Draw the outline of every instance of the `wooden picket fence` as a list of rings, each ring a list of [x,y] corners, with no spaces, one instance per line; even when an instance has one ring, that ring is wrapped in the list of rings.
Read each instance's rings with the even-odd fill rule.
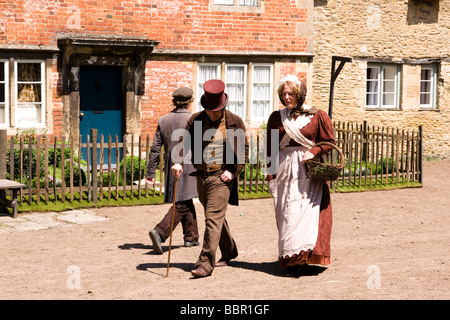
[[[131,197],[156,196],[162,194],[164,183],[163,179],[150,185],[144,182],[146,165],[148,161],[151,145],[149,136],[124,135],[121,143],[116,135],[114,141],[110,135],[106,142],[102,134],[98,139],[96,130],[92,130],[91,135],[87,136],[86,142],[81,143],[81,135],[77,142],[43,136],[19,136],[6,141],[0,141],[0,147],[7,152],[7,168],[4,174],[0,168],[0,176],[26,184],[27,188],[21,191],[18,198],[19,203],[23,201],[30,203],[35,202],[87,200],[96,203],[101,198],[114,199]],[[163,173],[164,155],[162,151],[159,162],[159,170]],[[127,155],[125,162],[120,155]],[[86,156],[85,160],[80,156],[83,152]]]
[[[343,122],[333,122],[334,133],[337,146],[343,151],[345,167],[337,181],[330,182],[330,186],[335,193],[346,190],[354,190],[360,188],[368,189],[379,186],[400,185],[415,182],[422,184],[423,173],[422,166],[422,125],[415,130],[408,130],[389,127],[375,126],[369,126],[365,120],[362,124]],[[244,193],[268,190],[265,174],[264,159],[260,152],[265,146],[261,135],[250,135],[250,142],[250,159],[244,170],[244,177],[240,182],[240,191]],[[338,151],[334,150],[323,159],[328,163],[340,163]]]
[[[362,124],[338,122],[334,123],[335,138],[338,146],[343,152],[346,162],[346,166],[339,179],[331,184],[334,190],[345,187],[370,187],[376,185],[387,185],[417,182],[421,184],[423,175],[422,164],[423,153],[422,148],[422,125],[416,130],[409,130],[387,127],[369,126],[366,121]],[[334,152],[330,161],[335,161],[336,156]]]
[[[97,131],[93,130],[85,141],[67,141],[46,136],[17,136],[7,139],[5,132],[0,139],[1,158],[6,157],[6,166],[0,165],[0,178],[8,178],[25,184],[28,188],[22,189],[18,197],[18,202],[37,202],[86,200],[96,203],[100,199],[138,198],[160,196],[164,190],[164,152],[161,152],[159,163],[159,176],[154,185],[149,185],[144,182],[146,165],[148,161],[151,147],[150,136],[124,135],[121,143],[117,137],[97,137]],[[343,150],[346,166],[338,180],[329,184],[336,193],[345,188],[354,188],[415,182],[422,183],[422,127],[415,130],[401,130],[394,128],[369,126],[365,122],[361,124],[334,122],[334,128],[337,145]],[[250,145],[250,158],[239,177],[240,193],[267,192],[267,183],[265,172],[264,141],[262,134],[249,135]],[[337,152],[333,151],[326,159],[327,163],[339,161]],[[83,151],[86,159],[81,159]]]

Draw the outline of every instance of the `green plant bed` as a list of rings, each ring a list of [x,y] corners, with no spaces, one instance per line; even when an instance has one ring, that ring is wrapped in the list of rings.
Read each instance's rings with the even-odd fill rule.
[[[239,198],[240,200],[259,199],[270,198],[272,197],[269,192],[265,191],[260,191],[256,192],[252,191],[254,192],[245,192],[247,193],[240,192],[239,194]]]
[[[98,199],[97,204],[87,200],[87,196],[86,192],[83,192],[81,201],[80,198],[79,193],[75,192],[73,201],[70,200],[70,193],[66,193],[66,198],[64,202],[61,201],[61,194],[58,195],[58,199],[56,201],[52,194],[47,202],[42,196],[40,203],[36,203],[36,196],[33,196],[31,204],[29,204],[26,195],[18,206],[18,212],[59,212],[67,210],[98,207],[119,206],[132,206],[139,205],[160,204],[164,203],[164,195],[157,192],[155,196],[152,195],[146,196],[141,193],[141,197],[138,197],[138,192],[135,190],[131,199],[131,192],[129,189],[124,200],[123,195],[123,191],[119,191],[116,199],[116,192],[112,190],[110,199],[108,199],[108,193],[104,191],[102,199]]]
[[[239,199],[244,200],[251,199],[266,198],[270,198],[271,196],[269,192],[267,190],[267,185],[261,186],[263,185],[258,185],[258,190],[256,190],[256,185],[252,185],[251,189],[250,191],[250,186],[246,185],[246,192],[243,191],[243,185],[239,186]]]
[[[112,190],[109,200],[107,191],[103,191],[103,198],[98,200],[97,205],[87,199],[87,192],[83,192],[80,200],[79,192],[74,192],[73,197],[73,201],[70,200],[70,193],[66,193],[66,197],[64,203],[60,193],[56,201],[52,194],[47,202],[42,195],[40,203],[36,203],[36,196],[32,196],[32,203],[28,205],[28,200],[26,195],[18,206],[19,212],[58,212],[75,209],[101,207],[124,206],[151,205],[164,204],[164,195],[159,192],[146,196],[141,190],[141,197],[138,197],[138,191],[133,189],[133,198],[131,198],[131,190],[127,190],[127,194],[125,200],[123,197],[123,190],[119,190],[116,200],[116,192]],[[344,186],[339,186],[335,188],[335,193],[341,193],[358,192],[407,188],[416,188],[424,186],[418,182],[388,183],[389,184],[373,181],[371,186],[368,180],[367,186],[348,186],[347,180]],[[247,191],[243,193],[243,186],[239,187],[239,200],[262,199],[271,198],[270,194],[267,190],[267,185],[261,186],[260,184],[256,192],[256,186],[252,186],[252,192],[247,185]]]

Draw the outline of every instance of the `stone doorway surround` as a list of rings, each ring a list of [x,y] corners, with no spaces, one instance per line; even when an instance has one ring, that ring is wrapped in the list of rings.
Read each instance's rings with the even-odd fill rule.
[[[109,66],[118,66],[122,67],[123,86],[122,90],[123,94],[124,134],[141,134],[141,99],[144,94],[145,72],[145,65],[148,56],[160,42],[140,37],[128,37],[109,35],[96,36],[75,34],[58,34],[57,41],[61,54],[59,65],[62,76],[62,100],[63,104],[62,121],[62,136],[78,142],[79,132],[80,98],[79,89],[80,66],[86,65]]]

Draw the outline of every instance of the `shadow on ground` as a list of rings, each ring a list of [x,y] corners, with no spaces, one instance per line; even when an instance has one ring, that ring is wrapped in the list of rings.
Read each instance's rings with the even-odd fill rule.
[[[279,269],[277,261],[271,262],[254,263],[241,261],[236,261],[230,264],[231,267],[246,269],[248,270],[262,272],[271,275],[275,276],[286,277],[280,269]],[[311,276],[315,276],[323,272],[328,268],[319,266],[312,265],[303,265],[296,277]]]
[[[124,250],[136,249],[140,249],[151,250],[148,252],[144,254],[153,255],[161,255],[153,251],[153,246],[149,245],[145,245],[141,243],[125,243],[127,244],[119,245],[118,247],[119,249]],[[162,246],[163,252],[168,252],[169,248],[169,246]],[[172,244],[171,249],[171,250],[178,249],[181,247],[179,246],[173,246]]]

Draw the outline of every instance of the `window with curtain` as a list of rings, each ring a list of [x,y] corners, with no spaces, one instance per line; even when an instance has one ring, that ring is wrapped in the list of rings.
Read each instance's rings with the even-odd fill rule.
[[[252,67],[252,91],[251,98],[252,96],[251,109],[251,117],[253,121],[267,121],[268,118],[271,112],[272,102],[272,65],[260,65],[254,64]]]
[[[16,85],[15,83],[16,102],[15,115],[17,127],[38,127],[44,125],[44,66],[44,62],[40,61],[15,61],[15,67]]]
[[[197,111],[199,111],[203,110],[203,108],[200,104],[200,99],[204,92],[203,89],[203,85],[207,80],[216,79],[220,79],[220,64],[199,64],[198,67],[198,75],[197,84],[198,82],[197,88],[198,86],[197,95]]]
[[[8,72],[8,65],[7,61],[4,61],[0,60],[0,127],[5,127],[8,123],[8,93],[9,89],[8,82],[9,77]]]
[[[367,69],[366,92],[366,108],[398,108],[399,84],[399,67],[396,65],[369,65]]]
[[[273,79],[273,64],[267,63],[254,63],[250,64],[244,63],[199,63],[198,66],[197,86],[198,90],[197,95],[197,111],[204,110],[200,104],[200,99],[203,94],[203,84],[210,79],[222,79],[226,86],[225,91],[229,99],[226,108],[243,119],[248,121],[259,122],[267,121],[270,114],[273,110],[273,92],[274,88]],[[221,78],[222,72],[223,70],[224,78]]]
[[[218,5],[231,5],[235,4],[232,2],[235,0],[214,0],[213,3],[213,4]]]
[[[229,100],[227,105],[229,110],[239,116],[244,120],[246,120],[245,104],[246,102],[246,85],[247,65],[226,65],[226,77],[225,75],[226,92],[228,95]]]
[[[239,0],[239,5],[242,6],[258,6],[259,4],[259,0]]]
[[[436,66],[430,65],[425,65],[421,67],[420,91],[420,107],[423,108],[432,108],[430,109],[436,108],[436,70],[437,70]]]
[[[366,98],[366,106],[369,107],[376,107],[378,106],[379,94],[379,90],[378,90],[380,78],[380,68],[378,67],[368,67],[367,70],[367,75]]]
[[[256,7],[259,6],[259,0],[238,0],[236,3],[239,6],[252,6]],[[213,4],[216,5],[231,5],[231,6],[235,5],[235,1],[236,0],[213,0]]]

